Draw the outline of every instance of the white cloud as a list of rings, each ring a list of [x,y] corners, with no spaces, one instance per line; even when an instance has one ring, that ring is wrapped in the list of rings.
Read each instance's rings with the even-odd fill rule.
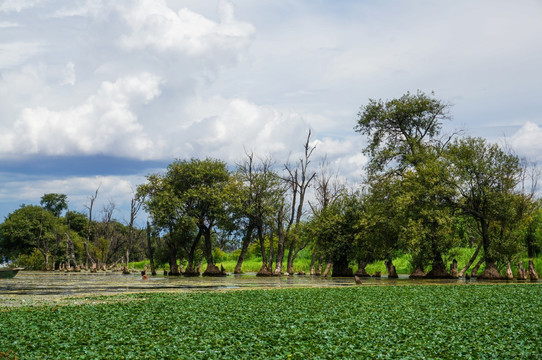
[[[4,146],[4,153],[58,155],[81,154],[110,154],[116,156],[134,157],[146,159],[156,156],[156,149],[155,144],[146,134],[132,108],[145,104],[160,95],[160,79],[148,73],[144,73],[137,76],[125,77],[113,82],[103,82],[97,93],[86,100],[84,103],[66,110],[56,111],[44,107],[28,108],[24,109],[12,128],[10,140]]]
[[[11,42],[9,43],[0,43],[0,54],[3,56],[0,56],[0,69],[11,68],[24,63],[37,54],[43,51],[43,47],[41,44],[33,42]]]
[[[245,47],[249,36],[253,33],[254,29],[251,24],[235,21],[231,4],[225,2],[221,4],[221,21],[217,23],[184,7],[177,14],[162,1],[150,0],[142,0],[125,6],[119,6],[119,11],[131,30],[130,34],[123,35],[120,40],[121,46],[128,50],[140,50],[148,48],[158,51],[176,51],[193,56],[199,56],[204,54],[213,53],[220,49],[230,52],[235,52]]]
[[[527,122],[510,138],[510,144],[512,147],[519,155],[527,157],[528,160],[533,161],[542,161],[542,128],[536,124],[531,122]]]
[[[298,114],[292,111],[282,112],[272,107],[266,106],[260,106],[244,99],[226,99],[219,96],[205,99],[198,98],[188,103],[185,109],[186,119],[191,119],[191,122],[183,123],[179,131],[183,136],[190,151],[217,156],[229,161],[236,161],[245,149],[260,154],[287,155],[293,144],[301,146],[309,126],[307,122]]]
[[[7,12],[20,12],[24,10],[32,8],[41,2],[43,2],[43,0],[3,0],[1,4],[0,5],[0,11]]]
[[[71,86],[75,85],[76,77],[75,71],[75,67],[74,63],[70,61],[66,65],[66,66],[62,72],[63,78],[63,79],[60,84],[63,85],[71,85]]]

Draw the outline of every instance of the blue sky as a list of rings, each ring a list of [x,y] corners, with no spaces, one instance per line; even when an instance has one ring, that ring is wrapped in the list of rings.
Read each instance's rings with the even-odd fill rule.
[[[446,131],[462,128],[469,134],[509,144],[517,153],[533,161],[542,160],[542,3],[538,1],[381,1],[245,0],[219,1],[145,0],[3,0],[0,4],[0,219],[23,203],[36,204],[45,192],[67,193],[72,209],[83,211],[89,197],[100,186],[97,210],[112,200],[117,206],[116,218],[123,221],[135,186],[143,182],[146,174],[160,171],[176,158],[217,157],[233,165],[248,150],[260,156],[270,156],[279,164],[298,156],[308,129],[312,129],[316,160],[326,155],[332,166],[352,184],[360,179],[366,159],[360,154],[364,139],[353,131],[358,110],[370,98],[396,98],[408,91],[435,92],[436,97],[451,104],[452,121],[445,125]]]

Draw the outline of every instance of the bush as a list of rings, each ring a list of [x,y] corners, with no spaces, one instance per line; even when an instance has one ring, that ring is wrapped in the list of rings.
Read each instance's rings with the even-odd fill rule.
[[[32,253],[28,255],[20,254],[15,262],[16,266],[25,268],[27,270],[43,270],[45,267],[45,262],[44,258],[42,254],[38,249],[34,249]]]

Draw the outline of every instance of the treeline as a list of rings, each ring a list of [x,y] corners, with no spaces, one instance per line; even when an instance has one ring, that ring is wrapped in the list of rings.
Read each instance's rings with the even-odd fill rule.
[[[223,276],[226,270],[215,265],[216,249],[241,249],[234,273],[240,273],[249,247],[255,242],[259,247],[262,261],[259,275],[293,274],[295,257],[304,249],[312,253],[311,274],[331,272],[333,276],[353,276],[352,266],[357,263],[357,276],[368,276],[364,268],[370,263],[384,259],[389,277],[397,276],[392,259],[407,253],[414,270],[411,277],[445,278],[463,276],[472,266],[475,274],[481,266],[484,270],[481,277],[494,279],[512,277],[511,266],[524,257],[535,258],[542,249],[542,211],[536,193],[539,175],[535,166],[523,161],[508,148],[459,134],[442,134],[442,124],[449,119],[449,106],[433,96],[418,92],[387,101],[371,100],[360,110],[355,130],[367,139],[363,152],[369,158],[363,184],[356,189],[349,188],[331,169],[327,161],[315,166],[311,160],[316,147],[311,144],[309,131],[300,157],[294,162],[278,165],[271,159],[247,153],[232,171],[220,159],[175,160],[164,172],[149,175],[145,184],[139,185],[132,200],[130,220],[122,224],[112,219],[113,205],[105,208],[99,221],[93,220],[93,204],[98,192],[91,197],[85,213],[68,211],[65,194],[45,194],[39,206],[24,206],[10,214],[0,226],[0,251],[7,260],[38,250],[43,255],[46,269],[86,267],[91,269],[122,264],[126,272],[129,260],[150,259],[151,271],[155,273],[155,263],[168,263],[170,275],[198,276],[205,261],[204,275]],[[472,247],[476,249],[473,256],[463,269],[447,269],[446,262],[457,247]],[[150,220],[145,229],[134,226],[141,207],[147,212]],[[538,278],[531,260],[529,270],[532,278]]]

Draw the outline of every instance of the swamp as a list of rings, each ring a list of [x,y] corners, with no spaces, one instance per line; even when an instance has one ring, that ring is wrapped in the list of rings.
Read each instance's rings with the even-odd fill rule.
[[[0,358],[15,359],[237,359],[378,358],[534,359],[542,357],[542,282],[499,282],[458,279],[440,280],[413,280],[401,275],[398,279],[366,278],[361,286],[356,286],[352,278],[324,278],[311,276],[257,277],[253,274],[215,278],[155,276],[143,281],[139,274],[23,272],[15,278],[0,283]]]

